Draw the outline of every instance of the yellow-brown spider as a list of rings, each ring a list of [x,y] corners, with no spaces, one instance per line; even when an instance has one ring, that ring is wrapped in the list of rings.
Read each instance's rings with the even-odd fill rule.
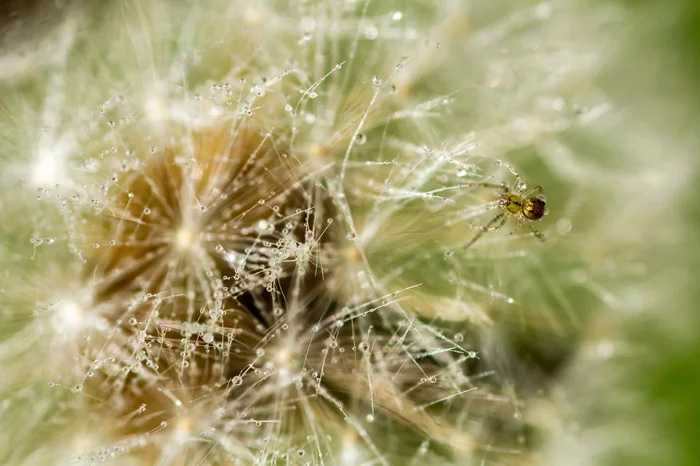
[[[496,204],[502,211],[483,226],[479,227],[479,231],[466,243],[461,248],[468,249],[486,232],[499,230],[509,218],[518,218],[518,229],[525,224],[531,230],[537,240],[544,241],[545,237],[531,223],[540,219],[548,212],[545,206],[545,199],[542,186],[537,186],[529,190],[522,182],[521,176],[516,172],[512,166],[504,162],[499,163],[504,166],[513,174],[515,178],[512,189],[506,182],[499,184],[482,182],[463,184],[466,186],[492,188],[505,191],[499,197]]]

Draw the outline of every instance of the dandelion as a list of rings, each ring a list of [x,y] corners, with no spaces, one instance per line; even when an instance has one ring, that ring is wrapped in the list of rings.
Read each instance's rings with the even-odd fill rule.
[[[553,382],[575,349],[596,305],[614,308],[618,297],[601,285],[607,276],[619,280],[626,272],[596,265],[600,252],[588,210],[607,217],[619,210],[624,182],[628,195],[643,190],[626,172],[613,176],[591,161],[586,144],[610,130],[613,105],[595,85],[605,52],[589,35],[606,29],[612,8],[564,2],[513,4],[507,11],[483,1],[467,8],[460,2],[224,2],[111,2],[98,6],[70,6],[53,40],[0,76],[2,149],[8,169],[3,173],[3,295],[9,298],[0,310],[9,322],[0,335],[0,355],[8,377],[0,386],[2,460],[12,464],[384,464],[536,464],[557,432]],[[636,160],[625,140],[600,143]],[[532,179],[547,186],[547,219],[540,187],[524,185]],[[582,31],[569,27],[581,14],[587,19]],[[602,186],[611,186],[604,204],[595,194]],[[626,244],[619,228],[609,241]],[[492,192],[513,183],[507,194]]]

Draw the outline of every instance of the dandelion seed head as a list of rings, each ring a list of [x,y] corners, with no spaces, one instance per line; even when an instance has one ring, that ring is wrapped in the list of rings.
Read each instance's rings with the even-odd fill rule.
[[[99,457],[108,444],[125,449],[114,458],[154,464],[331,464],[404,464],[407,456],[435,464],[488,452],[489,459],[529,457],[531,428],[552,429],[521,414],[537,386],[546,397],[549,381],[511,348],[513,328],[563,335],[579,316],[567,296],[575,286],[613,307],[621,298],[600,285],[592,248],[572,243],[597,244],[579,209],[566,190],[583,192],[584,205],[606,171],[572,148],[569,140],[599,126],[614,110],[590,78],[605,63],[590,40],[577,41],[568,28],[572,13],[560,2],[499,7],[476,2],[467,14],[461,2],[318,3],[213,2],[188,5],[151,2],[123,5],[86,18],[76,47],[33,85],[45,87],[36,106],[21,91],[11,125],[0,124],[12,153],[37,145],[42,148],[22,166],[42,210],[31,208],[16,233],[33,250],[38,270],[29,270],[32,283],[49,281],[65,292],[69,274],[92,299],[61,299],[36,314],[51,310],[51,331],[71,341],[52,373],[52,394],[65,392],[66,420],[81,416],[108,429],[104,439],[80,448]],[[514,181],[499,159],[522,165],[529,184],[567,185],[546,201],[553,211],[542,227],[555,232],[554,251],[532,249],[517,224],[488,236],[470,251],[454,251],[474,229],[484,228],[502,187]],[[38,143],[19,136],[24,114],[48,131]],[[25,332],[40,342],[38,324],[31,323]],[[551,274],[552,254],[564,265]],[[49,273],[40,269],[46,263],[60,264]],[[55,253],[60,246],[68,251],[68,260]],[[648,176],[655,186],[667,178]]]

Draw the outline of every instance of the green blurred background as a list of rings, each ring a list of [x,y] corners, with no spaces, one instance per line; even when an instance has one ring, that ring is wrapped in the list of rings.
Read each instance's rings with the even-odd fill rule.
[[[651,419],[658,425],[648,426],[661,437],[645,439],[650,442],[658,441],[663,447],[656,450],[656,454],[635,455],[634,445],[621,445],[619,452],[610,459],[610,464],[631,465],[700,465],[700,340],[698,316],[700,309],[700,289],[697,275],[700,270],[700,249],[697,244],[700,227],[700,192],[696,187],[700,181],[697,165],[700,153],[696,151],[687,162],[694,173],[690,190],[682,203],[686,204],[684,230],[678,233],[674,242],[662,246],[656,267],[680,277],[668,291],[668,307],[659,310],[656,319],[629,326],[625,331],[632,342],[640,347],[651,348],[653,357],[640,359],[634,366],[626,369],[629,376],[624,382],[632,390],[641,389],[654,415]],[[630,23],[630,33],[642,56],[645,48],[659,51],[649,68],[654,75],[652,79],[660,96],[684,102],[678,109],[685,124],[673,129],[679,137],[695,140],[700,132],[700,80],[696,79],[700,72],[700,0],[619,0],[630,8],[640,19]],[[679,154],[659,154],[660,161],[675,159]]]

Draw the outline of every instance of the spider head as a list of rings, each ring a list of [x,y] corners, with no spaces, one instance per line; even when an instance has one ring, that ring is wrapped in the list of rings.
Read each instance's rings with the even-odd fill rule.
[[[498,204],[512,214],[516,214],[521,211],[522,205],[522,201],[521,197],[515,194],[507,194],[502,198],[500,200]]]

